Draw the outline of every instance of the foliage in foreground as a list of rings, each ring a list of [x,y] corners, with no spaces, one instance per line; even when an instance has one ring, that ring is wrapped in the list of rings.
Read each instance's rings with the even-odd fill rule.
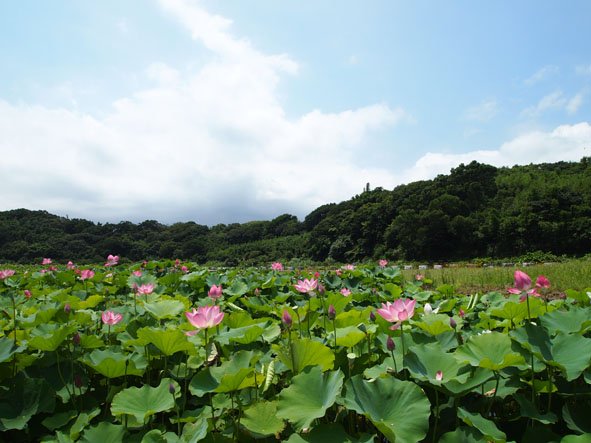
[[[386,265],[344,268],[319,274],[290,272],[275,263],[272,270],[211,270],[164,261],[122,268],[113,257],[104,268],[87,269],[47,267],[17,274],[0,269],[0,302],[3,314],[0,324],[0,438],[6,441],[88,441],[187,442],[264,441],[313,442],[524,441],[589,441],[591,430],[586,412],[591,410],[591,321],[590,292],[568,291],[566,299],[545,300],[548,282],[539,278],[537,286],[519,273],[511,294],[492,293],[468,297],[456,295],[450,286],[431,291],[424,281],[403,281],[399,270]]]

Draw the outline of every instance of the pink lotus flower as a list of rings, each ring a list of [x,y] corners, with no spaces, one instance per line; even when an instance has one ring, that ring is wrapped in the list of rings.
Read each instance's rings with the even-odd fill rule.
[[[335,270],[335,274],[338,276],[341,276],[342,275],[342,271],[340,269],[336,269],[338,270]]]
[[[384,304],[382,302],[382,308],[378,309],[377,313],[389,322],[397,322],[389,328],[393,330],[400,328],[400,323],[411,318],[414,314],[414,308],[417,300],[401,299],[397,299],[392,303],[388,302]]]
[[[440,370],[436,372],[436,374],[435,378],[437,381],[441,381],[443,378],[443,374],[441,370]]]
[[[87,279],[90,279],[94,277],[95,273],[94,271],[87,269],[83,270],[82,270],[80,274],[80,279],[83,281]]]
[[[138,295],[147,295],[151,294],[154,290],[155,286],[152,282],[147,284],[143,284],[136,287],[136,291]]]
[[[422,274],[416,274],[415,276],[415,280],[418,281],[422,281],[424,279],[424,275]]]
[[[15,271],[11,269],[7,269],[3,270],[0,270],[0,280],[3,280],[14,275],[15,273]]]
[[[518,270],[516,270],[514,274],[514,287],[508,289],[508,292],[512,294],[521,294],[520,299],[519,297],[520,302],[525,301],[528,296],[540,297],[542,295],[537,292],[536,288],[531,289],[531,279],[528,274]],[[542,276],[543,278],[542,283],[550,283],[546,278]]]
[[[42,261],[42,265],[48,265],[52,263],[52,260],[49,258],[43,258]]]
[[[72,261],[68,261],[67,266],[66,264],[66,268],[69,270],[71,270],[75,269],[76,266],[75,265]]]
[[[109,254],[107,258],[107,262],[103,265],[108,267],[111,266],[115,266],[118,264],[119,260],[119,256],[115,255],[116,256]]]
[[[188,273],[189,270],[187,266],[183,265],[181,267],[181,271],[184,273]]]
[[[132,275],[136,277],[141,277],[142,275],[142,271],[140,270],[136,270],[132,272]]]
[[[202,306],[197,309],[193,308],[192,312],[185,312],[185,315],[189,322],[195,327],[199,329],[210,328],[215,326],[219,324],[222,320],[224,316],[224,312],[220,312],[219,306]],[[192,335],[198,331],[194,331]]]
[[[103,323],[109,325],[115,325],[121,321],[123,317],[121,314],[112,312],[113,311],[108,310],[103,312],[101,316],[102,320]]]
[[[31,291],[27,289],[25,291],[24,289],[24,294],[27,299],[30,299],[32,295]]]
[[[351,291],[347,288],[342,288],[340,291],[341,294],[345,297],[347,297],[351,295]]]
[[[283,271],[284,269],[283,264],[279,262],[275,262],[271,264],[271,269],[275,271]]]
[[[209,290],[208,292],[208,296],[213,300],[219,299],[222,295],[223,289],[221,283],[218,287],[214,284]]]
[[[308,293],[314,291],[317,287],[319,282],[315,279],[305,279],[303,280],[298,280],[298,283],[294,285],[294,288],[299,292],[304,293]]]
[[[380,259],[378,262],[379,266],[383,268],[387,266],[388,262],[388,261],[384,259]]]
[[[343,266],[343,269],[346,270],[350,270],[350,271],[355,269],[355,266],[351,264],[347,264]]]
[[[547,277],[543,276],[544,275],[539,275],[536,280],[536,284],[535,282],[536,287],[543,288],[550,288],[550,282]]]
[[[465,316],[465,312],[461,307],[458,312],[458,315],[461,317],[459,318],[464,318]]]

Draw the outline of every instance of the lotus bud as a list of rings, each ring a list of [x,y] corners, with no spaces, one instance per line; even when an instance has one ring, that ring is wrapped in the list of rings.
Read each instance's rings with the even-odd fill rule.
[[[386,344],[387,348],[390,352],[393,352],[395,349],[395,343],[392,337],[388,336]]]
[[[77,388],[81,388],[83,384],[83,382],[82,377],[78,374],[77,373],[74,377],[74,384]]]
[[[460,308],[459,313],[458,311],[458,315],[462,318],[464,318],[465,314],[465,311],[464,310]]]
[[[170,394],[174,395],[175,393],[175,387],[173,383],[170,383],[168,389]]]
[[[74,346],[79,346],[81,341],[81,337],[79,333],[77,332],[73,335],[72,339],[72,343],[73,341]]]
[[[369,318],[371,322],[375,322],[376,318],[375,314],[372,310],[369,315]]]
[[[27,299],[31,298],[32,294],[30,290],[26,289],[25,291],[24,289],[24,294]]]
[[[450,317],[450,322],[449,320],[450,328],[451,326],[454,330],[457,326],[457,323],[453,317]]]
[[[334,305],[331,304],[328,309],[328,316],[329,320],[334,320],[336,316],[336,311]]]
[[[289,329],[291,328],[292,324],[292,318],[287,310],[284,310],[283,313],[282,317],[282,321],[285,327]]]
[[[69,315],[71,311],[71,305],[68,303],[66,303],[64,307],[64,312]]]
[[[436,377],[435,377],[437,381],[441,381],[443,378],[443,374],[441,370],[440,370],[436,372]]]
[[[319,294],[323,295],[324,294],[326,290],[323,284],[319,283],[317,289],[319,293]]]

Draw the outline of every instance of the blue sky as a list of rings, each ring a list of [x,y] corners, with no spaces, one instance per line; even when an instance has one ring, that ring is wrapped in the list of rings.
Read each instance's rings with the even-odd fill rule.
[[[210,224],[269,219],[286,212],[303,217],[320,204],[347,199],[361,191],[366,182],[389,189],[401,183],[430,178],[473,159],[498,166],[579,159],[591,154],[591,54],[589,50],[591,5],[588,1],[448,2],[373,0],[368,1],[178,0],[80,2],[72,0],[36,1],[0,2],[0,188],[4,191],[0,211],[23,207],[100,221],[156,219],[166,223],[189,220]]]

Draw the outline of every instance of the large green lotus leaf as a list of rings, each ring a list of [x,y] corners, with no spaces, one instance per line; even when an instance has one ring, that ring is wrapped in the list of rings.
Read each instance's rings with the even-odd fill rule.
[[[48,324],[41,324],[31,331],[31,338],[28,343],[28,347],[34,349],[44,351],[55,351],[67,337],[75,331],[76,331],[76,326],[72,324],[64,325],[60,325],[56,323],[52,323]]]
[[[82,431],[89,425],[91,420],[99,414],[101,413],[100,408],[97,407],[89,412],[81,412],[76,419],[76,420],[71,426],[69,435],[74,441],[78,439]]]
[[[105,344],[102,339],[97,336],[93,334],[93,335],[80,334],[80,345],[82,348],[89,349],[94,349],[103,347]]]
[[[260,339],[264,330],[265,322],[260,324],[252,324],[245,326],[235,328],[231,328],[228,330],[216,335],[216,341],[222,345],[225,345],[231,342],[234,342],[244,344],[248,344]]]
[[[422,317],[421,321],[414,322],[414,326],[415,325],[429,334],[435,336],[446,332],[453,331],[449,323],[450,321],[450,316],[443,314],[430,314]]]
[[[358,327],[354,326],[351,326],[343,328],[336,328],[337,341],[336,339],[337,346],[341,346],[349,348],[354,346],[360,342],[365,339],[366,335]],[[329,343],[334,343],[334,332],[329,334],[328,339]]]
[[[126,375],[143,375],[144,370],[137,367],[136,360],[131,358],[128,354],[125,354],[108,349],[104,350],[95,349],[95,350],[81,358],[80,361],[82,362],[107,378],[114,378]],[[127,360],[130,362],[126,365]]]
[[[195,422],[191,423],[187,423],[184,425],[181,437],[181,443],[196,443],[200,441],[206,437],[208,430],[208,422],[203,416],[199,416]]]
[[[240,422],[248,431],[252,433],[255,438],[270,436],[280,433],[284,429],[285,425],[284,421],[276,417],[277,413],[277,405],[275,401],[262,401],[252,405],[244,411],[244,415]]]
[[[304,428],[309,428],[313,420],[324,416],[328,408],[334,403],[342,388],[344,375],[340,370],[323,373],[321,367],[315,366],[291,378],[292,384],[280,392],[277,407],[277,417],[289,420],[295,426],[298,431]]]
[[[549,362],[553,359],[552,352],[552,343],[551,338],[547,330],[543,326],[526,323],[524,326],[510,332],[510,336],[523,347],[531,352],[539,358]]]
[[[571,381],[577,378],[589,366],[591,358],[591,339],[577,335],[566,335],[560,334],[552,340],[553,344],[553,354],[554,360],[564,371],[567,381]]]
[[[125,434],[125,427],[122,425],[118,425],[106,422],[102,422],[95,426],[91,427],[84,432],[80,441],[82,443],[92,443],[101,442],[116,443],[123,442],[123,438]]]
[[[23,350],[23,347],[14,346],[14,340],[7,337],[0,337],[0,363],[9,360],[14,354],[19,352]]]
[[[164,355],[170,356],[178,352],[185,351],[189,352],[194,351],[195,347],[192,343],[189,342],[186,335],[179,329],[167,329],[165,330],[154,328],[145,327],[138,330],[137,335],[139,339],[152,344],[158,348]]]
[[[566,334],[580,332],[591,322],[591,309],[589,308],[572,307],[570,310],[556,310],[547,314],[543,315],[539,318],[540,323],[549,331],[552,336],[560,332]]]
[[[422,440],[425,436],[429,427],[430,403],[425,394],[415,383],[388,377],[384,378],[379,378],[372,382],[364,381],[361,375],[357,375],[345,382],[345,394],[342,399],[344,406],[369,418],[379,431],[383,433],[390,441],[400,443],[415,443]]]
[[[37,310],[37,306],[33,309],[28,309],[26,313],[33,311],[33,314],[24,319],[19,324],[27,328],[32,328],[41,324],[45,324],[50,322],[58,311],[56,308],[49,308],[41,310]],[[74,297],[75,300],[79,300],[78,299]]]
[[[476,430],[477,429],[462,426],[451,432],[448,432],[442,435],[438,442],[441,443],[487,443],[489,440]]]
[[[544,424],[552,424],[557,422],[557,416],[553,412],[549,412],[545,414],[540,413],[535,405],[527,398],[522,394],[517,394],[513,396],[517,402],[520,406],[521,417],[526,417],[540,422]]]
[[[44,379],[28,378],[20,374],[11,381],[12,388],[10,391],[10,397],[0,403],[0,431],[4,431],[13,429],[20,430],[24,429],[27,425],[28,421],[36,414],[42,412],[53,412],[55,405],[55,393]]]
[[[345,328],[351,326],[357,326],[358,324],[367,322],[369,318],[369,314],[359,310],[351,310],[342,312],[336,316],[335,320],[335,324],[337,328]]]
[[[335,293],[329,293],[327,297],[325,302],[325,306],[333,305],[337,314],[337,319],[339,315],[345,312],[350,312],[348,311],[344,311],[347,305],[352,302],[352,296],[345,297],[339,292]],[[369,316],[369,312],[365,317]],[[355,311],[358,312],[364,312],[362,311]]]
[[[451,380],[456,380],[464,383],[469,376],[468,365],[462,364],[455,358],[453,354],[442,351],[438,345],[433,343],[425,345],[414,345],[404,357],[404,365],[411,373],[415,378],[435,384],[444,384]],[[438,371],[442,372],[444,378],[440,381],[436,381],[436,375]]]
[[[79,309],[92,309],[99,305],[103,301],[105,297],[101,295],[95,294],[90,296],[84,300],[80,300],[77,304],[72,305],[72,309],[76,310]]]
[[[402,288],[399,286],[393,283],[387,283],[381,288],[385,291],[389,293],[391,297],[396,298],[400,296],[402,292]]]
[[[457,396],[464,394],[479,386],[488,381],[494,376],[494,373],[488,369],[485,369],[480,367],[476,367],[470,377],[465,381],[457,380],[453,379],[448,382],[444,385],[446,389]]]
[[[511,341],[508,335],[497,332],[491,332],[470,337],[468,341],[456,350],[455,354],[458,359],[467,361],[473,366],[477,366],[495,371],[498,371],[504,368],[513,366],[522,367],[525,363],[523,356],[511,350]]]
[[[213,392],[219,385],[219,381],[210,373],[210,368],[206,368],[197,373],[192,379],[190,383],[189,388],[190,392],[197,397],[201,397],[209,392]]]
[[[227,374],[222,377],[215,391],[220,393],[229,392],[240,390],[249,387],[255,386],[255,382],[254,369],[250,368],[243,368],[238,370],[238,372],[231,374]]]
[[[251,367],[251,363],[256,362],[259,357],[254,351],[239,351],[233,355],[232,359],[224,362],[221,366],[207,368],[197,373],[191,381],[189,389],[193,395],[200,397],[209,392],[229,392],[255,386],[254,371]]]
[[[178,384],[170,379],[164,377],[159,386],[153,387],[146,385],[140,388],[132,387],[122,390],[113,397],[111,408],[112,414],[116,416],[129,415],[133,417],[137,421],[141,423],[145,422],[146,418],[159,412],[169,411],[174,408],[175,404],[173,396],[169,391],[169,387],[171,384],[175,387],[175,391],[179,391]]]
[[[457,410],[458,418],[468,425],[477,429],[486,437],[488,441],[493,441],[496,443],[502,443],[506,442],[506,434],[498,429],[494,422],[486,419],[479,414],[470,412],[460,407]]]
[[[152,315],[155,319],[160,320],[170,318],[175,318],[179,316],[179,314],[185,310],[185,305],[181,302],[177,300],[167,299],[154,301],[153,303],[144,303],[143,306],[146,311]]]
[[[327,347],[321,343],[308,339],[292,340],[291,349],[293,353],[293,362],[288,345],[283,347],[274,346],[282,363],[296,374],[301,373],[307,366],[321,366],[323,371],[329,370],[333,368],[335,357],[334,353]]]
[[[233,312],[229,314],[224,317],[224,324],[230,329],[236,329],[248,326],[265,321],[268,318],[262,319],[253,319],[249,313],[245,311],[241,311],[237,312]]]
[[[503,308],[493,309],[491,311],[491,315],[500,318],[509,320],[515,324],[517,324],[528,318],[527,304],[525,302],[519,303],[509,301],[504,304]]]
[[[64,426],[68,423],[73,419],[77,417],[79,413],[73,409],[65,412],[60,412],[46,418],[42,421],[42,425],[51,431],[58,429]]]
[[[237,279],[228,287],[224,288],[224,293],[230,296],[239,296],[243,295],[247,293],[249,289],[248,285],[243,281]]]
[[[299,434],[295,433],[290,436],[286,443],[373,443],[374,441],[375,435],[362,434],[359,438],[354,438],[348,435],[340,424],[333,423],[331,424],[323,424],[314,428],[311,432]]]

